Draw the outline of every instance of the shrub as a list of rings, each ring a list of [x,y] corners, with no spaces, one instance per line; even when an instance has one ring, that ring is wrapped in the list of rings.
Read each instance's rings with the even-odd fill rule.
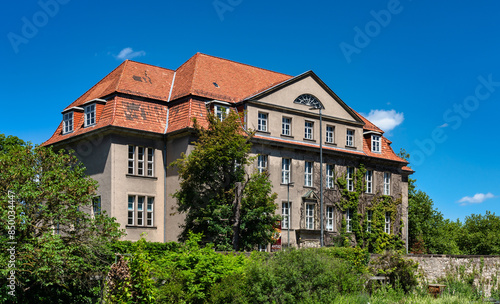
[[[372,272],[377,275],[384,275],[389,278],[389,282],[394,289],[401,288],[405,293],[409,293],[418,284],[417,277],[418,264],[411,260],[404,259],[402,254],[392,251],[387,251],[371,263]]]

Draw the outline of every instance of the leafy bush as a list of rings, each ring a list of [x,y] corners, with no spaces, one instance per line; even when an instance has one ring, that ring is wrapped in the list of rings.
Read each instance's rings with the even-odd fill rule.
[[[383,275],[387,276],[392,287],[396,289],[401,288],[405,293],[409,293],[412,289],[418,285],[417,277],[418,263],[408,259],[404,259],[402,254],[392,251],[388,251],[371,263],[373,273],[377,275]]]

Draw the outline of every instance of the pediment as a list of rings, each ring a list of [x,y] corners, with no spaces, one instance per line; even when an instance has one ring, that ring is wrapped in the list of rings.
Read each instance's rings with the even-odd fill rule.
[[[315,201],[319,200],[318,196],[317,195],[313,190],[309,190],[307,193],[302,196],[303,200],[317,200]]]

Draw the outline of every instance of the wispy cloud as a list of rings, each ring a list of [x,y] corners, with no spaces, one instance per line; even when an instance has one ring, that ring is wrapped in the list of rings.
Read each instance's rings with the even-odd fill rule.
[[[125,47],[127,48],[122,49],[119,54],[114,57],[119,60],[131,59],[137,57],[145,56],[146,54],[146,52],[141,50],[142,51],[133,51],[133,49],[129,47]]]
[[[494,198],[495,196],[491,193],[485,193],[487,194],[481,193],[477,193],[472,197],[466,196],[462,198],[458,201],[463,206],[470,204],[478,204],[483,202],[488,199]]]
[[[449,124],[447,123],[445,123],[437,127],[440,128],[445,128],[449,126]]]
[[[404,121],[404,113],[398,113],[394,110],[371,110],[369,114],[365,115],[367,119],[383,130],[389,132],[399,125]]]

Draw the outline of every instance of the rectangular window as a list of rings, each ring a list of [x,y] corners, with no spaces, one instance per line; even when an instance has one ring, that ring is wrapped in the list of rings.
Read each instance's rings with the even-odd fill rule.
[[[391,178],[391,174],[386,172],[384,174],[384,195],[390,195]]]
[[[268,118],[268,114],[264,113],[258,113],[258,131],[267,132],[268,128],[267,127]]]
[[[143,196],[138,196],[137,209],[137,225],[139,226],[143,226],[144,224],[144,205],[145,197]]]
[[[215,105],[214,108],[215,114],[220,121],[222,121],[226,116],[228,112],[228,108],[219,105]]]
[[[85,127],[90,126],[95,124],[95,115],[96,117],[95,108],[95,104],[93,104],[85,106],[84,110],[85,120],[85,124],[84,122]]]
[[[372,230],[372,226],[373,212],[372,210],[368,210],[367,213],[367,232],[371,232]]]
[[[313,162],[310,162],[306,161],[305,164],[304,181],[304,185],[310,187],[312,187],[313,171]]]
[[[129,145],[128,148],[128,174],[134,174],[135,170],[135,146]]]
[[[69,133],[73,131],[73,112],[68,112],[70,113],[65,113],[63,116],[63,134]]]
[[[314,229],[314,205],[312,204],[306,204],[306,229]]]
[[[128,225],[134,225],[135,221],[135,196],[133,196],[129,195],[128,198]]]
[[[334,165],[332,164],[327,164],[326,167],[326,182],[327,188],[332,189],[334,188]]]
[[[147,198],[146,221],[146,225],[149,226],[153,226],[154,220],[154,216],[153,218],[154,212],[154,199],[153,197],[149,197]]]
[[[371,148],[372,152],[380,153],[381,151],[381,137],[377,135],[372,135],[371,138]]]
[[[347,186],[348,191],[354,191],[354,168],[352,167],[347,167],[347,172],[346,176]]]
[[[283,229],[287,229],[291,227],[289,226],[290,222],[290,202],[282,202],[282,221],[281,226]]]
[[[258,247],[258,251],[261,252],[266,252],[267,250],[267,245],[265,245],[259,244]]]
[[[372,193],[373,183],[373,171],[369,170],[367,170],[365,175],[366,189],[366,193]]]
[[[151,148],[147,148],[147,176],[153,176],[154,170],[153,171],[154,159],[154,150]]]
[[[352,130],[348,129],[346,135],[346,146],[350,146],[350,147],[354,146],[354,130]]]
[[[291,118],[283,117],[282,120],[282,135],[291,136]]]
[[[333,231],[334,219],[334,207],[332,206],[327,206],[327,217],[326,230],[329,231]]]
[[[267,171],[268,161],[268,156],[266,155],[258,155],[258,171],[259,173],[263,173],[263,172]]]
[[[384,232],[390,234],[390,228],[391,220],[390,213],[388,212],[386,212],[385,217],[385,223]]]
[[[303,138],[312,140],[313,138],[313,122],[307,121],[305,121],[305,134]]]
[[[288,184],[290,181],[290,165],[291,159],[287,158],[283,158],[282,161],[282,184]]]
[[[139,175],[144,175],[144,147],[138,147],[138,151],[137,170],[138,168],[137,173]]]
[[[352,232],[352,213],[351,209],[347,209],[346,212],[346,232]]]
[[[329,143],[334,143],[334,127],[332,126],[327,126],[326,129],[326,142]]]
[[[102,214],[101,213],[101,197],[99,196],[97,196],[92,199],[92,207],[94,217],[96,215]]]

